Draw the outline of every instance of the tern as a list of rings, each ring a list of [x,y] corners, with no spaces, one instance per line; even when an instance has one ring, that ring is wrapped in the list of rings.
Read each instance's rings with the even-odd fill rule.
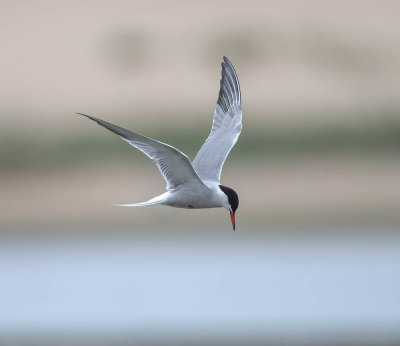
[[[140,150],[156,163],[167,184],[166,192],[145,202],[130,204],[117,204],[121,206],[136,206],[163,205],[180,208],[194,209],[223,207],[229,211],[233,230],[235,230],[235,213],[239,204],[238,194],[232,189],[220,184],[221,169],[230,151],[237,141],[242,129],[242,118],[241,95],[238,77],[232,64],[227,58],[223,56],[219,94],[210,134],[200,149],[192,163],[186,155],[174,147],[164,143],[139,134],[86,114],[76,113],[86,117],[118,135],[134,147]]]

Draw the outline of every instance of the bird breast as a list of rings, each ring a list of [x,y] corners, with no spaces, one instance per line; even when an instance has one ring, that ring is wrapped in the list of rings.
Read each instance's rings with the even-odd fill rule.
[[[199,193],[197,190],[196,192],[185,190],[169,192],[167,198],[163,204],[174,207],[191,209],[212,208],[223,207],[225,202],[220,194],[212,190],[207,189]]]

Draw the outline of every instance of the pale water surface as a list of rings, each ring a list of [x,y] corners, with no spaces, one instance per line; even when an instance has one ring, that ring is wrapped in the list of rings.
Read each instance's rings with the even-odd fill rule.
[[[3,238],[0,247],[0,337],[9,338],[24,335],[121,335],[132,334],[144,337],[158,335],[198,340],[202,338],[248,338],[256,336],[260,340],[271,336],[312,340],[316,339],[355,342],[367,341],[377,344],[392,344],[400,340],[400,235],[395,232],[329,232],[298,235],[294,232],[265,234],[261,231],[213,232],[199,233],[133,234],[112,234],[96,236],[92,233],[77,237]]]

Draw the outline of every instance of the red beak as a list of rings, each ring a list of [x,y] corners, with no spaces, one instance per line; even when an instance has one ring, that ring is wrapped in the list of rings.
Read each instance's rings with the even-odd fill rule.
[[[230,211],[230,215],[233,228],[234,232],[235,230],[235,215],[232,211],[231,209]]]

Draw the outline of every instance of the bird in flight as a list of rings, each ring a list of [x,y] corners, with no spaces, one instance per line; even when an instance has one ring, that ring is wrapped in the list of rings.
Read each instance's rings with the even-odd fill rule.
[[[89,115],[78,113],[96,122],[100,125],[113,132],[155,161],[167,184],[166,192],[145,202],[130,204],[118,204],[122,206],[135,206],[164,205],[173,207],[194,209],[223,207],[229,211],[233,230],[235,230],[235,213],[239,204],[238,194],[232,189],[220,184],[221,169],[229,153],[236,142],[242,130],[242,113],[240,88],[238,78],[232,63],[227,58],[223,57],[219,94],[210,134],[200,149],[192,163],[186,155],[177,149],[167,144],[144,136]]]

